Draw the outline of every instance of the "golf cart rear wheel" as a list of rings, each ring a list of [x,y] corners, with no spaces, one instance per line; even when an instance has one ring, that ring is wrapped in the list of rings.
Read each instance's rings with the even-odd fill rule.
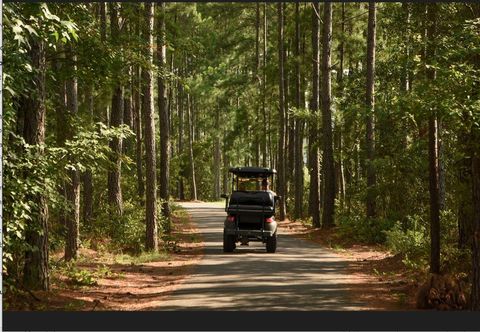
[[[224,252],[233,252],[236,246],[235,243],[235,237],[232,235],[228,235],[224,233],[223,238],[223,248]]]
[[[266,251],[269,253],[275,253],[277,245],[277,236],[276,231],[272,236],[267,238],[266,243]]]

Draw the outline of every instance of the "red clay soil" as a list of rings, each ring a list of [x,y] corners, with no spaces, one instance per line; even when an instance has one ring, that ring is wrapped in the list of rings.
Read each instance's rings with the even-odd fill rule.
[[[287,220],[279,223],[281,229],[286,233],[321,244],[350,261],[348,271],[351,276],[351,296],[368,304],[368,310],[415,310],[415,295],[419,283],[414,279],[419,276],[413,276],[405,267],[400,256],[394,256],[380,246],[353,243],[348,239],[341,239],[334,228],[326,230],[313,228],[296,221]]]
[[[189,218],[187,222],[173,222],[173,231],[178,241],[174,251],[167,256],[160,256],[152,261],[144,263],[124,263],[106,262],[105,257],[99,258],[96,251],[88,249],[80,249],[80,261],[76,265],[78,269],[89,271],[93,273],[97,272],[96,284],[92,286],[79,286],[72,283],[66,275],[54,275],[52,279],[51,292],[33,292],[21,295],[8,299],[8,310],[55,310],[78,311],[119,310],[154,310],[161,301],[184,281],[203,254],[203,245],[201,239],[196,239],[194,234],[198,234],[194,224]],[[98,271],[108,271],[99,277]]]

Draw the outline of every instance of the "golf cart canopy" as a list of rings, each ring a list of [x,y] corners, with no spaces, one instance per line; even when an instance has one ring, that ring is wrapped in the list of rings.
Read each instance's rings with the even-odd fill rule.
[[[258,167],[234,167],[229,169],[229,172],[240,177],[252,178],[263,177],[267,177],[271,176],[277,173],[275,169],[264,168]]]

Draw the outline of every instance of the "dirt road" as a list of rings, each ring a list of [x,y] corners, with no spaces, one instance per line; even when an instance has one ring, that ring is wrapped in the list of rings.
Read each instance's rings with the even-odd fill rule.
[[[252,243],[248,246],[238,246],[234,253],[223,253],[222,246],[223,221],[226,215],[222,206],[217,203],[189,203],[181,203],[197,224],[205,244],[205,255],[193,272],[156,310],[360,310],[365,309],[363,304],[349,294],[350,282],[346,267],[348,263],[344,258],[318,245],[295,237],[291,235],[279,233],[277,252],[273,254],[267,254],[262,243]]]

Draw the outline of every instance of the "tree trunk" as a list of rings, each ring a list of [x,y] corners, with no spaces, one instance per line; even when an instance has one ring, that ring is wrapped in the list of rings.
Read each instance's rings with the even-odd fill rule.
[[[472,128],[473,133],[472,141],[475,144],[472,158],[473,197],[474,213],[473,232],[472,259],[472,265],[473,269],[472,274],[472,287],[471,302],[472,310],[480,311],[480,146],[478,142],[480,142],[480,134],[478,126],[477,128]]]
[[[65,252],[65,260],[68,261],[72,259],[76,259],[79,243],[80,206],[80,174],[78,170],[69,170],[69,180],[66,186],[66,195],[69,208],[65,215],[66,226],[67,230]],[[77,116],[78,110],[78,87],[76,75],[76,57],[70,45],[67,52],[67,57],[69,65],[69,76],[66,82],[67,102],[67,110],[68,112],[66,124],[67,138],[71,140],[74,136],[74,128],[72,122],[73,117]]]
[[[48,264],[49,258],[48,229],[48,207],[46,197],[40,193],[27,198],[35,203],[32,213],[35,218],[27,226],[25,236],[25,240],[27,247],[25,254],[25,263],[24,268],[23,283],[26,288],[32,290],[49,290],[49,271]],[[43,153],[43,148],[42,146],[45,142],[45,118],[46,112],[45,99],[46,95],[45,90],[45,73],[46,69],[45,58],[45,51],[43,42],[35,39],[30,40],[30,49],[27,54],[32,66],[35,70],[33,76],[32,86],[36,86],[36,91],[28,96],[22,103],[25,107],[25,115],[23,136],[27,144],[38,146],[37,152],[40,158]]]
[[[304,176],[303,169],[303,121],[299,116],[295,121],[295,163],[294,200],[295,202],[294,217],[298,219],[303,217],[303,180]],[[300,25],[299,4],[298,1],[295,5],[295,81],[295,104],[298,111],[302,107],[301,102],[301,71],[300,67],[301,63],[300,54]]]
[[[145,198],[145,188],[143,174],[143,164],[142,159],[143,155],[142,140],[142,113],[141,107],[140,84],[140,67],[136,65],[135,72],[135,79],[134,97],[135,103],[133,111],[135,133],[136,137],[136,156],[135,154],[136,162],[137,186],[137,193],[140,201],[143,206]]]
[[[123,123],[127,125],[132,130],[134,130],[133,117],[133,98],[132,94],[133,88],[133,82],[132,78],[133,74],[132,66],[129,66],[127,70],[127,74],[129,78],[127,83],[128,89],[126,88],[124,92],[123,99],[123,119],[124,119]],[[123,145],[123,153],[129,154],[132,149],[132,145],[133,139],[132,137],[127,137]]]
[[[99,3],[100,9],[100,31],[101,41],[106,41],[106,4],[105,2],[101,2]]]
[[[83,186],[83,221],[86,225],[90,225],[91,221],[93,217],[93,194],[94,190],[92,170],[86,170],[83,174],[82,178]],[[86,97],[88,106],[88,115],[90,123],[93,123],[95,119],[94,114],[94,90],[93,85],[87,87]]]
[[[214,199],[219,201],[220,197],[220,175],[221,165],[220,134],[220,111],[217,107],[215,114],[215,121],[214,156],[214,163],[213,167],[214,173]]]
[[[374,97],[375,63],[376,31],[376,6],[375,2],[369,2],[367,50],[367,75],[366,98],[366,110],[367,114],[366,119],[366,139],[367,161],[367,192],[366,203],[367,217],[372,218],[376,217],[376,173],[374,164],[375,152],[375,116],[374,107],[375,101]]]
[[[141,67],[138,65],[134,65],[134,74],[133,81],[134,85],[132,90],[133,96],[133,116],[135,136],[135,159],[136,163],[137,185],[137,192],[141,205],[143,205],[145,200],[145,188],[143,174],[143,163],[142,159],[143,155],[142,140],[142,122],[141,97]],[[140,22],[142,15],[142,9],[140,5],[138,7],[138,19],[135,23],[135,34],[137,37],[141,37]]]
[[[121,160],[120,156],[122,152],[122,138],[113,138],[110,143],[110,147],[114,154],[111,160],[113,165],[108,173],[108,198],[110,206],[115,210],[117,215],[122,215],[123,211],[123,206],[121,186]],[[120,127],[123,123],[123,89],[118,80],[117,81],[114,86],[111,106],[110,127]],[[111,34],[112,43],[118,46],[120,35],[120,31],[117,3],[109,3],[110,14]]]
[[[153,61],[153,51],[154,7],[153,3],[145,2],[145,18],[144,39],[146,43],[148,66],[142,68],[142,82],[143,86],[142,107],[144,118],[144,129],[146,157],[146,242],[145,246],[147,250],[157,251],[158,247],[156,209],[156,164],[155,141],[155,125],[153,103],[153,82],[152,73],[150,67]]]
[[[331,62],[332,16],[332,3],[328,2],[324,4],[322,55],[322,115],[323,137],[323,162],[322,162],[324,177],[324,207],[322,213],[322,227],[327,228],[334,225],[335,182],[335,171],[333,153],[333,133],[332,122],[331,99]]]
[[[63,124],[67,123],[67,99],[66,82],[63,78],[58,80],[58,85],[54,88],[58,89],[58,98],[55,105],[56,127],[55,133],[56,143],[58,147],[64,147],[67,136],[67,132],[63,126],[57,124]],[[53,65],[56,71],[59,72],[64,71],[65,61],[65,54],[63,50],[63,46],[59,46],[58,50],[59,56],[59,61],[55,61]],[[58,221],[61,226],[63,231],[66,232],[66,212],[63,208],[62,211],[59,211]],[[67,195],[66,190],[66,184],[64,180],[59,180],[58,189],[58,194],[66,200]],[[19,108],[23,109],[24,107]]]
[[[264,14],[263,21],[264,19],[263,26],[263,61],[262,72],[263,76],[262,83],[262,104],[263,126],[262,149],[263,158],[262,159],[262,166],[266,168],[268,163],[267,142],[268,141],[267,134],[267,121],[266,98],[266,93],[267,71],[266,67],[267,59],[267,35],[268,31],[267,20],[267,3],[264,3],[264,8],[263,10]]]
[[[225,144],[223,144],[223,193],[227,193],[229,192],[228,187],[229,164],[228,157]],[[225,142],[226,138],[226,131],[224,131],[223,138],[223,142]]]
[[[178,93],[179,113],[178,118],[179,116],[178,143],[178,150],[179,154],[183,154],[184,150],[183,144],[184,130],[184,98],[183,87],[179,82],[178,87]],[[184,165],[181,161],[180,168],[178,186],[179,200],[185,200],[184,177]]]
[[[435,273],[440,273],[440,199],[439,176],[439,157],[438,134],[438,125],[436,111],[432,109],[429,121],[429,180],[430,202],[430,232],[431,242],[430,265],[430,272]],[[433,63],[436,52],[434,43],[436,32],[436,3],[427,4],[427,20],[425,64],[429,65]],[[430,86],[433,86],[436,76],[436,72],[434,68],[430,67],[426,67],[426,77],[430,82]]]
[[[343,210],[346,193],[346,183],[344,167],[343,152],[343,129],[344,125],[343,120],[340,120],[337,129],[337,141],[336,139],[338,150],[338,162],[337,181],[338,185],[337,192],[339,192],[340,204]],[[344,69],[345,38],[345,3],[342,3],[342,9],[341,16],[342,14],[341,33],[341,40],[339,46],[339,60],[338,81],[339,97],[342,101],[344,97],[344,77],[343,73]],[[340,108],[341,112],[343,109],[342,105],[346,105],[344,101]]]
[[[310,174],[309,207],[309,212],[312,217],[312,222],[314,227],[320,227],[320,199],[319,195],[320,191],[319,184],[319,160],[317,130],[317,118],[319,99],[319,51],[318,47],[319,41],[319,17],[317,16],[319,12],[319,3],[315,1],[312,5],[312,50],[313,54],[312,59],[312,79],[313,81],[312,86],[311,117],[309,123],[309,170]]]
[[[284,21],[283,4],[278,2],[278,33],[279,67],[279,128],[278,151],[278,163],[277,167],[278,175],[278,186],[277,190],[279,195],[282,197],[279,202],[280,213],[279,220],[284,220],[286,216],[286,205],[285,203],[287,198],[285,196],[286,192],[285,188],[286,184],[285,171],[285,132],[285,83],[284,62],[285,58],[284,47]]]
[[[188,141],[189,154],[190,168],[190,179],[191,183],[190,190],[190,198],[193,202],[197,200],[197,192],[195,174],[195,166],[193,150],[193,123],[192,125],[193,119],[193,102],[191,101],[191,97],[189,93],[187,93],[187,119]]]
[[[160,73],[158,79],[158,96],[160,131],[160,198],[162,201],[162,214],[166,221],[165,230],[168,234],[171,228],[170,221],[169,192],[169,166],[170,162],[169,158],[170,142],[170,128],[168,110],[166,104],[167,100],[165,84],[163,76],[167,72],[166,59],[165,22],[165,2],[161,2],[157,7],[159,10],[159,15],[157,45],[158,66]]]
[[[255,124],[254,128],[255,132],[254,151],[255,157],[255,166],[260,166],[260,139],[261,131],[260,124],[261,126],[260,113],[260,102],[259,100],[261,96],[261,81],[259,73],[260,63],[260,55],[259,51],[260,41],[260,3],[256,2],[256,16],[255,31],[256,31],[255,48],[256,52],[255,57],[254,80],[257,85],[257,91],[255,101]]]

